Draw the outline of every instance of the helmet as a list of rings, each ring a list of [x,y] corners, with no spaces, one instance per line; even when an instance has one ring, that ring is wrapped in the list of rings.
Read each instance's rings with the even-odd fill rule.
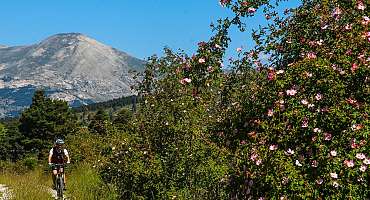
[[[57,139],[55,142],[55,144],[60,145],[64,144],[64,141],[61,139]]]

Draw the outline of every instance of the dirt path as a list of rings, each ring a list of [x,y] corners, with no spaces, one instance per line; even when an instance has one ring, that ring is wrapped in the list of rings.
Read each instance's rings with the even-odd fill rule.
[[[6,185],[0,184],[0,200],[9,200],[10,198],[10,193],[8,187]]]

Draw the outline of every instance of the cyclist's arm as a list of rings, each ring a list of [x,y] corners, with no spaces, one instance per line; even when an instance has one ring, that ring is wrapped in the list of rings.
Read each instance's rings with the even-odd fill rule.
[[[64,153],[67,159],[67,163],[70,163],[70,157],[68,152],[65,148],[64,150]]]
[[[51,163],[52,155],[53,155],[53,151],[51,150],[50,150],[48,159],[48,163]]]

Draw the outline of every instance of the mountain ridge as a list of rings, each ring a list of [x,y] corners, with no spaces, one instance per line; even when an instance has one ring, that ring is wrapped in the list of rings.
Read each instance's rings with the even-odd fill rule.
[[[137,92],[132,90],[131,86],[136,84],[135,75],[135,71],[140,71],[144,69],[145,62],[126,53],[104,44],[81,33],[60,33],[48,37],[38,43],[26,46],[17,46],[0,48],[0,89],[12,89],[16,90],[23,87],[45,88],[50,91],[49,96],[53,98],[66,100],[72,104],[74,101],[87,102],[99,102],[135,94]],[[0,90],[0,103],[3,98]]]

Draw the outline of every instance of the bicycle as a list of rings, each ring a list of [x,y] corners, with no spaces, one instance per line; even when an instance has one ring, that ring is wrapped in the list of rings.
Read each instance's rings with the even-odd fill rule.
[[[57,171],[55,182],[55,189],[57,192],[57,198],[63,200],[63,194],[65,185],[64,184],[64,168],[65,164],[52,164],[52,166],[55,166]],[[63,171],[61,171],[61,168],[63,168]]]

